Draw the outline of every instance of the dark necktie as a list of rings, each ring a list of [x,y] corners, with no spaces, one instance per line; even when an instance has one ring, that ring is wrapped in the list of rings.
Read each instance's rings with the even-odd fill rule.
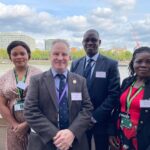
[[[62,129],[68,128],[69,124],[69,116],[68,105],[68,101],[66,93],[66,90],[64,94],[63,93],[63,98],[62,95],[63,91],[64,91],[66,84],[65,80],[65,76],[63,74],[59,74],[56,76],[58,76],[60,80],[59,89],[59,99],[62,97],[61,102],[60,100],[59,107],[59,128]]]
[[[84,75],[82,75],[86,78],[88,90],[89,90],[91,82],[91,78],[90,80],[91,76],[91,73],[92,67],[91,63],[95,60],[91,59],[90,59],[89,58],[88,63],[84,71]]]

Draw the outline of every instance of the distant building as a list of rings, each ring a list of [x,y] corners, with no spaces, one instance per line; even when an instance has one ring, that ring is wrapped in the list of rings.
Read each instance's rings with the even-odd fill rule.
[[[50,50],[51,46],[52,46],[52,42],[57,39],[45,39],[45,50]],[[64,40],[68,41],[65,39],[64,39]]]
[[[71,47],[71,52],[77,52],[79,50],[75,47]]]
[[[50,50],[52,43],[55,39],[46,39],[45,42],[45,50]]]
[[[0,32],[0,48],[2,49],[6,49],[10,42],[11,42],[15,40],[20,40],[25,42],[26,43],[27,43],[31,50],[35,50],[36,46],[35,42],[35,38],[34,40],[33,38],[22,33],[12,32]]]

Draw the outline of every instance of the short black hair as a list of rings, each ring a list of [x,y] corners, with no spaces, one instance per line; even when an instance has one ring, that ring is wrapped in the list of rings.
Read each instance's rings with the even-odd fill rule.
[[[96,36],[100,38],[99,33],[97,30],[93,29],[90,29],[86,31],[83,36],[84,38],[85,34],[87,34],[89,32],[93,32],[97,34],[98,35]]]
[[[130,75],[133,76],[135,73],[133,66],[134,61],[136,57],[136,54],[146,52],[150,53],[150,47],[144,46],[146,47],[140,47],[134,50],[131,61],[130,61],[129,65],[128,69],[129,68]]]
[[[9,56],[10,60],[11,59],[10,55],[11,57],[11,53],[12,49],[18,46],[21,46],[25,48],[28,54],[29,60],[31,56],[31,51],[29,47],[26,43],[22,41],[16,40],[17,41],[13,41],[8,45],[7,50],[7,52]]]

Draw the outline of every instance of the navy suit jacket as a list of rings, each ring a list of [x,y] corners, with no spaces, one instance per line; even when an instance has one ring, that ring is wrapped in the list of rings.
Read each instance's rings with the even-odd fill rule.
[[[91,78],[92,81],[91,86],[89,90],[89,94],[94,107],[93,116],[98,122],[93,128],[95,133],[97,134],[102,133],[106,133],[107,126],[110,119],[110,115],[112,110],[119,101],[120,87],[120,78],[118,69],[118,65],[117,61],[115,61],[106,57],[102,55],[99,55]],[[73,60],[70,71],[78,74],[83,76],[84,69],[86,57],[83,57],[79,59],[74,61]],[[102,77],[96,77],[96,73],[100,73],[101,72],[107,75]]]

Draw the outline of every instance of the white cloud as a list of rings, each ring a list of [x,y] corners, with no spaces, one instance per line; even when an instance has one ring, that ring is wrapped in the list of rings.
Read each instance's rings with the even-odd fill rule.
[[[136,3],[136,0],[107,0],[111,2],[110,3],[116,7],[116,8],[121,9],[128,9],[126,10],[131,9],[133,9]]]
[[[64,24],[64,29],[73,30],[80,30],[78,31],[82,30],[88,25],[86,17],[82,16],[70,16],[72,17],[68,17],[62,20],[63,26]]]
[[[103,31],[109,32],[113,32],[113,34],[115,30],[116,32],[116,28],[122,24],[125,24],[128,20],[127,16],[122,16],[120,13],[120,17],[116,16],[116,12],[114,11],[110,8],[101,8],[99,7],[91,11],[90,15],[87,18],[87,19],[91,26],[95,27]]]
[[[69,40],[72,44],[72,46],[81,46],[82,37],[85,31],[90,28],[94,28],[99,31],[100,35],[102,39],[102,47],[110,47],[114,45],[133,45],[135,42],[133,36],[131,32],[131,25],[127,22],[131,22],[130,21],[127,14],[122,11],[122,13],[118,12],[118,10],[125,9],[129,10],[134,7],[136,0],[107,0],[115,7],[104,7],[100,6],[91,10],[90,10],[84,14],[80,15],[69,15],[65,17],[57,17],[56,15],[49,13],[45,11],[38,11],[34,8],[32,8],[26,5],[6,5],[0,2],[0,32],[13,31],[19,31],[24,32],[35,38],[38,46],[44,45],[42,39],[53,38],[64,38]],[[131,21],[133,23],[134,29],[138,34],[142,42],[149,41],[150,37],[150,14],[147,14],[144,19],[139,20]]]
[[[93,10],[92,9],[92,14],[98,17],[111,17],[113,13],[112,9],[108,8],[103,8],[99,7],[97,8]]]
[[[127,23],[128,19],[126,16],[121,16],[120,19],[121,22]]]
[[[35,10],[25,5],[5,5],[1,3],[0,4],[1,11],[0,14],[0,19],[3,20],[0,24],[1,31],[20,31],[28,33],[32,35],[32,34],[37,38],[41,39],[42,36],[44,39],[49,38],[63,38],[68,39],[71,41],[75,41],[71,43],[79,43],[79,41],[81,41],[83,33],[84,32],[88,29],[93,27],[101,31],[106,32],[106,36],[107,35],[107,31],[110,31],[109,35],[114,34],[114,29],[116,29],[119,23],[125,22],[127,19],[125,16],[119,17],[120,19],[116,18],[114,13],[112,9],[106,7],[106,8],[97,7],[97,8],[92,10],[85,16],[80,15],[78,16],[70,16],[63,18],[58,18],[55,16],[49,13],[42,11],[43,12],[38,12]],[[43,45],[37,40],[39,44],[37,45]]]
[[[149,45],[150,33],[150,14],[148,14],[144,16],[146,17],[133,23],[133,29],[134,35],[137,40],[139,40],[140,43],[142,43],[142,45],[147,45],[145,44]]]
[[[0,11],[1,9],[0,14],[0,18],[11,17],[19,17],[17,16],[22,17],[24,17],[29,16],[33,14],[33,10],[30,10],[32,9],[25,5],[6,5],[2,3],[0,3]]]

